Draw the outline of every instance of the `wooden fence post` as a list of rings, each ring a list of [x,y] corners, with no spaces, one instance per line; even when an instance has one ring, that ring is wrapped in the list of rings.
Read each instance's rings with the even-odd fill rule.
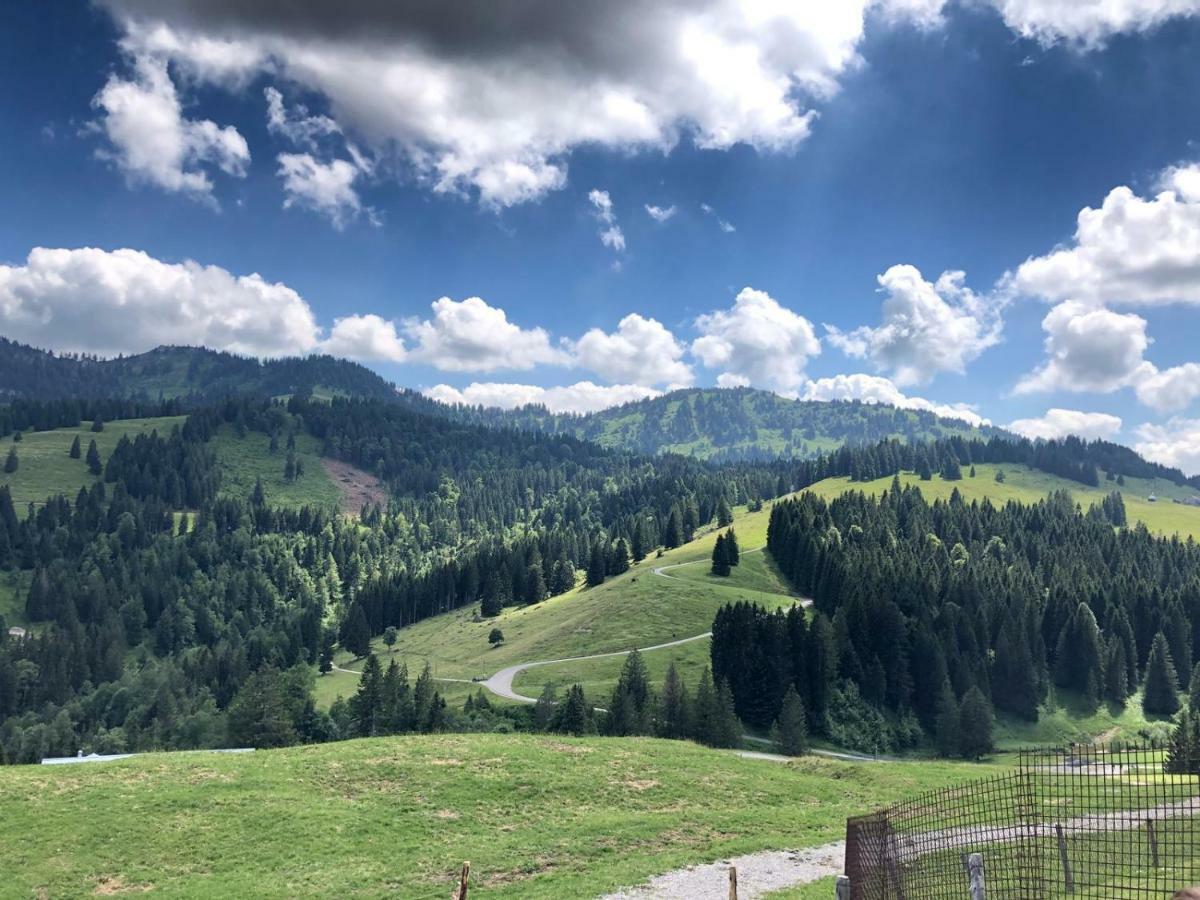
[[[461,871],[459,888],[456,894],[455,900],[467,900],[468,896],[470,865],[469,861],[464,861]]]
[[[1055,823],[1055,829],[1060,858],[1064,876],[1064,884],[1065,890],[1069,893],[1074,892],[1074,879],[1063,829],[1061,823]]]
[[[729,878],[729,889],[728,896],[729,900],[738,900],[737,872],[735,867],[730,866],[728,874]]]
[[[970,900],[986,900],[985,871],[983,856],[979,853],[972,853],[967,857],[966,866],[969,876]]]
[[[851,896],[851,883],[849,877],[845,875],[838,875],[836,882],[836,900],[850,900]]]
[[[1153,819],[1147,819],[1146,824],[1151,853],[1153,867],[1158,868],[1160,864],[1159,853],[1157,841]]]

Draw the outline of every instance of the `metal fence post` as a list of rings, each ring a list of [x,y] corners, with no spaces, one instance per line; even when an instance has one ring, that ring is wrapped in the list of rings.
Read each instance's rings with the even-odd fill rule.
[[[836,881],[836,900],[851,900],[851,883],[849,877],[845,875],[838,875]]]
[[[1055,830],[1059,852],[1064,878],[1064,885],[1066,892],[1070,893],[1074,891],[1074,880],[1065,837],[1061,823],[1055,823]]]
[[[986,900],[985,871],[983,856],[979,853],[973,853],[968,856],[966,865],[969,877],[970,900]]]

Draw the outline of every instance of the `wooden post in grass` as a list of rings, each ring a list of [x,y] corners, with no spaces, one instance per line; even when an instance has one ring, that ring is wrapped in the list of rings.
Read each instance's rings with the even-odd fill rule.
[[[1147,819],[1146,824],[1148,837],[1151,853],[1152,863],[1153,867],[1158,868],[1160,864],[1159,853],[1157,841],[1153,819]]]
[[[1074,879],[1072,871],[1063,829],[1061,823],[1055,823],[1055,829],[1061,864],[1063,869],[1064,881],[1064,885],[1066,892],[1071,893],[1074,891]]]
[[[736,867],[730,866],[728,874],[729,878],[729,887],[728,896],[729,900],[737,900],[738,896],[737,875]]]
[[[851,896],[851,883],[849,877],[845,875],[838,875],[836,881],[836,900],[850,900]]]
[[[461,871],[459,886],[455,896],[454,900],[467,900],[468,895],[469,883],[470,865],[469,861],[464,861]]]
[[[966,866],[969,876],[970,900],[986,900],[985,871],[983,858],[980,853],[972,853],[967,857]]]

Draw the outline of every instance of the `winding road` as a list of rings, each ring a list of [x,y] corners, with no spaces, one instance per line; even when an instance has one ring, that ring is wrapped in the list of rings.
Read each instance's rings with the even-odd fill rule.
[[[530,704],[536,703],[538,699],[517,692],[513,686],[514,679],[526,670],[563,663],[578,662],[627,656],[632,650],[620,650],[588,655],[519,663],[500,670],[485,680],[454,678],[435,676],[435,680],[443,682],[477,684],[498,697],[515,702]],[[828,758],[852,762],[890,762],[890,758],[829,750],[811,749],[810,753]],[[667,649],[710,638],[711,630],[704,633],[647,647],[637,648],[643,653]],[[677,581],[684,580],[668,574],[669,570],[705,563],[702,559],[652,568],[652,573],[657,576]],[[777,762],[789,762],[791,757],[760,751],[739,751],[738,755],[745,758]],[[769,746],[773,743],[765,738],[747,734],[742,738],[749,743]],[[334,664],[333,669],[347,674],[360,675],[360,671],[347,669]],[[798,598],[797,602],[807,609],[813,601],[807,598]],[[765,551],[764,546],[745,551],[743,555]]]

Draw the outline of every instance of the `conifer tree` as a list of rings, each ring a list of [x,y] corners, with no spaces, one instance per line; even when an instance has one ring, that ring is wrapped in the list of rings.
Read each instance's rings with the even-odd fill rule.
[[[657,719],[657,732],[660,737],[675,739],[682,739],[689,736],[690,722],[689,698],[686,688],[679,676],[673,660],[669,665],[661,691]]]
[[[715,710],[716,716],[710,742],[711,746],[722,748],[735,748],[741,745],[743,728],[736,712],[733,696],[728,681],[722,678],[716,689],[715,700]]]
[[[73,440],[69,450],[69,457],[73,459],[81,459],[81,444],[79,435],[76,435]]]
[[[733,515],[727,502],[723,496],[718,503],[716,517],[717,515],[717,524],[719,528],[724,528],[731,524],[733,520]]]
[[[1200,710],[1193,710],[1189,707],[1180,714],[1169,740],[1163,768],[1166,774],[1200,774]]]
[[[598,586],[604,582],[607,571],[607,563],[604,545],[597,540],[592,546],[586,574],[586,582],[589,587]]]
[[[379,661],[373,653],[368,653],[361,674],[357,692],[350,702],[355,734],[360,737],[371,737],[382,732],[383,696],[382,673]]]
[[[942,685],[938,701],[935,732],[936,743],[939,755],[949,758],[959,755],[961,744],[960,708],[948,679]]]
[[[668,550],[681,546],[685,541],[684,528],[681,514],[678,505],[672,507],[669,513],[663,537],[663,546]]]
[[[95,439],[91,439],[86,454],[86,462],[91,474],[98,476],[102,471],[102,462]]]
[[[735,532],[731,527],[726,533],[726,554],[731,566],[737,566],[740,561],[740,551]]]
[[[712,736],[716,729],[716,723],[718,716],[716,705],[716,694],[709,668],[707,666],[703,669],[697,685],[692,706],[691,724],[691,738],[700,744],[711,744]]]
[[[579,736],[595,733],[595,726],[593,710],[587,700],[582,686],[574,683],[569,690],[566,699],[559,707],[554,726],[555,731],[562,733]]]
[[[1170,716],[1180,709],[1177,690],[1178,680],[1165,636],[1159,631],[1153,641],[1147,663],[1143,700],[1143,709],[1147,714]]]
[[[967,759],[978,759],[992,750],[993,742],[994,717],[991,704],[976,685],[966,692],[961,705],[959,716],[960,740],[960,754]]]
[[[319,659],[319,672],[323,675],[333,670],[335,635],[332,629],[324,629],[322,632]]]
[[[19,459],[15,445],[10,448],[4,466],[4,472],[8,474],[15,473],[19,467]]]
[[[426,733],[437,730],[437,718],[438,710],[437,705],[441,698],[434,690],[431,665],[427,661],[415,684],[413,691],[413,717],[415,730]]]
[[[652,708],[651,693],[644,661],[639,651],[635,649],[628,654],[617,684],[614,689],[607,716],[607,733],[617,736],[649,734]]]
[[[352,606],[343,629],[342,638],[342,645],[357,658],[365,657],[370,652],[370,641],[371,635],[366,616],[360,603],[356,602]]]
[[[711,574],[719,576],[728,576],[732,573],[724,535],[718,534],[712,553],[711,564]]]
[[[1188,706],[1197,713],[1200,713],[1200,663],[1197,663],[1193,668],[1189,683],[1188,692]]]
[[[1124,706],[1128,696],[1127,669],[1124,646],[1119,637],[1114,634],[1107,643],[1104,671],[1104,696],[1107,701],[1118,706]]]
[[[789,687],[784,697],[779,715],[772,728],[772,736],[783,754],[789,756],[798,756],[807,752],[807,733],[806,716],[802,700],[793,685]]]

